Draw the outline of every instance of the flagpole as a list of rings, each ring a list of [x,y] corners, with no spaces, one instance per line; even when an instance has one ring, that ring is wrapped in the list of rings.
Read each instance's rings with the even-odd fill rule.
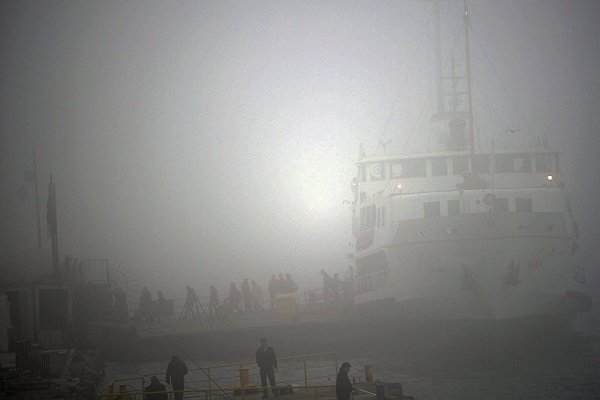
[[[60,278],[60,273],[58,251],[58,240],[57,213],[56,194],[55,183],[54,185],[52,174],[50,174],[50,181],[48,185],[48,220],[50,227],[51,238],[52,244],[52,260],[53,272],[56,279]]]
[[[40,217],[39,202],[38,179],[37,165],[36,154],[35,149],[32,150],[33,160],[33,174],[34,184],[35,202],[36,212],[37,232],[38,248],[42,249],[42,243],[41,224]]]

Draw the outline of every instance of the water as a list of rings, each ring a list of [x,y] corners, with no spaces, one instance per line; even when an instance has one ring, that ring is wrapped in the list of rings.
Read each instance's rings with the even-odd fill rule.
[[[406,395],[428,400],[447,399],[473,400],[478,399],[600,399],[600,339],[596,336],[568,332],[560,335],[544,335],[521,342],[509,341],[504,343],[482,344],[465,343],[459,346],[437,347],[424,343],[398,343],[393,339],[386,341],[363,342],[359,345],[346,343],[336,349],[339,363],[348,360],[353,366],[350,375],[359,380],[364,380],[364,365],[373,365],[376,378],[388,382],[401,382]],[[107,380],[133,374],[164,371],[168,360],[158,362],[130,365],[122,363],[107,363]],[[320,360],[315,360],[310,369],[310,382],[315,383],[328,383],[335,374],[335,366],[331,358],[324,357]],[[299,361],[281,365],[278,374],[278,382],[303,384],[303,371]],[[235,386],[239,375],[239,364],[215,373],[216,380],[223,386]],[[189,386],[202,386],[207,380],[199,372],[189,374],[186,381]],[[208,360],[201,360],[200,365],[205,366],[238,361],[234,360]],[[253,383],[259,381],[254,366],[250,365]],[[188,360],[188,366],[194,365]]]

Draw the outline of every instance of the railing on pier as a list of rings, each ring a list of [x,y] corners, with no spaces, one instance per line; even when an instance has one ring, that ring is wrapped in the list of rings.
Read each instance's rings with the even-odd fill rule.
[[[192,398],[198,398],[199,394],[205,394],[207,398],[220,397],[226,392],[231,394],[235,392],[243,397],[252,391],[261,390],[259,369],[254,361],[247,360],[234,363],[189,368],[185,381],[186,388],[184,393],[193,394]],[[299,389],[309,391],[318,398],[319,392],[331,386],[331,379],[335,379],[338,368],[337,354],[333,352],[305,354],[278,358],[278,368],[276,374],[278,388],[284,390],[292,386],[294,390]],[[119,387],[125,387],[130,399],[135,399],[134,393],[138,393],[138,398],[142,400],[141,394],[146,386],[150,384],[150,376],[157,376],[162,382],[164,377],[164,371],[149,373],[118,379],[112,381],[102,399],[112,399],[118,396]]]

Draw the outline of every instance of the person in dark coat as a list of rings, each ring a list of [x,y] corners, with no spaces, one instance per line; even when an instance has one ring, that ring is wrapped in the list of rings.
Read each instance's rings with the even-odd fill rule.
[[[351,366],[348,362],[344,362],[341,366],[337,375],[336,380],[336,400],[350,400],[352,396],[352,392],[353,386],[349,378],[348,374],[350,370]]]
[[[168,400],[168,395],[166,391],[166,387],[161,383],[156,376],[151,376],[151,384],[145,388],[145,400]]]
[[[268,377],[273,393],[277,397],[279,392],[275,389],[276,385],[274,370],[277,369],[277,360],[273,348],[269,346],[266,338],[262,338],[260,341],[260,346],[256,352],[256,362],[259,368],[260,372],[261,383],[263,387],[263,394],[262,398],[264,399],[268,398],[267,383],[267,377]]]
[[[166,373],[166,382],[172,386],[174,393],[175,400],[179,400],[183,399],[184,381],[184,376],[188,373],[187,365],[181,360],[176,356],[172,356],[172,359],[168,365]]]

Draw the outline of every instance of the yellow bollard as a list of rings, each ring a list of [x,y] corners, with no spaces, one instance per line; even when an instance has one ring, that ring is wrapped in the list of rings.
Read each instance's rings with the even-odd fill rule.
[[[249,386],[250,381],[249,370],[248,368],[240,368],[239,371],[240,382],[240,386],[243,388]]]
[[[365,380],[367,383],[371,383],[374,381],[373,376],[373,367],[370,365],[366,365],[365,368]]]

